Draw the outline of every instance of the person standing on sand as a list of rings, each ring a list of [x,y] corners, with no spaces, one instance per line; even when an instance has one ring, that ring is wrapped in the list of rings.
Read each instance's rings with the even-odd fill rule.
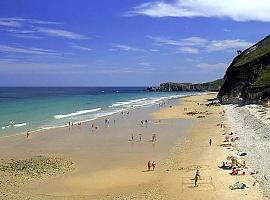
[[[152,164],[153,171],[154,171],[156,166],[155,161],[153,161]]]
[[[194,181],[195,179],[195,187],[199,186],[197,184],[198,180],[198,176],[196,174]]]
[[[212,142],[211,138],[209,141],[210,147],[212,143]]]
[[[27,131],[27,135],[26,133],[27,138],[29,138],[29,131]]]
[[[142,139],[141,134],[139,134],[139,139],[141,142]]]
[[[150,171],[151,167],[151,163],[149,159],[147,166],[148,167],[148,171]]]
[[[131,140],[134,141],[134,137],[132,133]]]

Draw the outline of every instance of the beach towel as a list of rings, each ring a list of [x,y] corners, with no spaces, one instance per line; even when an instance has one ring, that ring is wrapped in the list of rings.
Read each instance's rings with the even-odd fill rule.
[[[238,181],[239,182],[234,183],[234,184],[229,186],[230,189],[232,190],[239,189],[243,189],[248,188],[247,185]]]

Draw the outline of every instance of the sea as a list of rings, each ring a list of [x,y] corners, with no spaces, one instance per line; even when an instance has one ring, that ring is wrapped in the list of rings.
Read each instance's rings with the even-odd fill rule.
[[[146,87],[0,87],[0,136],[6,136],[14,134],[24,133],[28,131],[38,131],[57,127],[66,126],[70,122],[76,123],[90,121],[102,117],[107,116],[127,110],[154,105],[170,99],[179,98],[184,96],[195,95],[199,92],[152,92],[146,91]]]

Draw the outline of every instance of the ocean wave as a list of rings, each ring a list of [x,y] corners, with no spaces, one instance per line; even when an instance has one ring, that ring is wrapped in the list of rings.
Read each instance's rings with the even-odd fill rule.
[[[12,128],[13,127],[17,128],[20,127],[25,126],[28,124],[26,123],[21,123],[17,124],[13,124],[7,125],[2,127],[2,129]]]
[[[84,110],[79,111],[72,113],[67,114],[63,114],[55,115],[54,117],[55,119],[59,119],[71,117],[85,114],[99,111],[100,110],[102,109],[100,108],[94,108],[96,109]]]
[[[113,103],[110,107],[109,105],[110,108],[115,107],[125,106],[136,103],[138,102],[147,100],[149,98],[139,98],[141,99],[137,99],[126,101]]]
[[[15,124],[14,127],[19,127],[26,126],[28,124],[26,123],[21,123],[19,124]]]

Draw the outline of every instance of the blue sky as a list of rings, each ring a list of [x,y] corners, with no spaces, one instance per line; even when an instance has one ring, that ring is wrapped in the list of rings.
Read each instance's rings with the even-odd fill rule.
[[[270,26],[270,3],[266,0],[259,0],[252,2],[241,0],[216,1],[212,0],[170,0],[164,1],[126,0],[68,0],[48,0],[44,1],[38,0],[2,0],[0,4],[0,86],[140,86],[157,85],[162,82],[170,81],[183,82],[198,82],[207,81],[223,77],[226,69],[236,54],[237,49],[243,50],[269,34]]]

